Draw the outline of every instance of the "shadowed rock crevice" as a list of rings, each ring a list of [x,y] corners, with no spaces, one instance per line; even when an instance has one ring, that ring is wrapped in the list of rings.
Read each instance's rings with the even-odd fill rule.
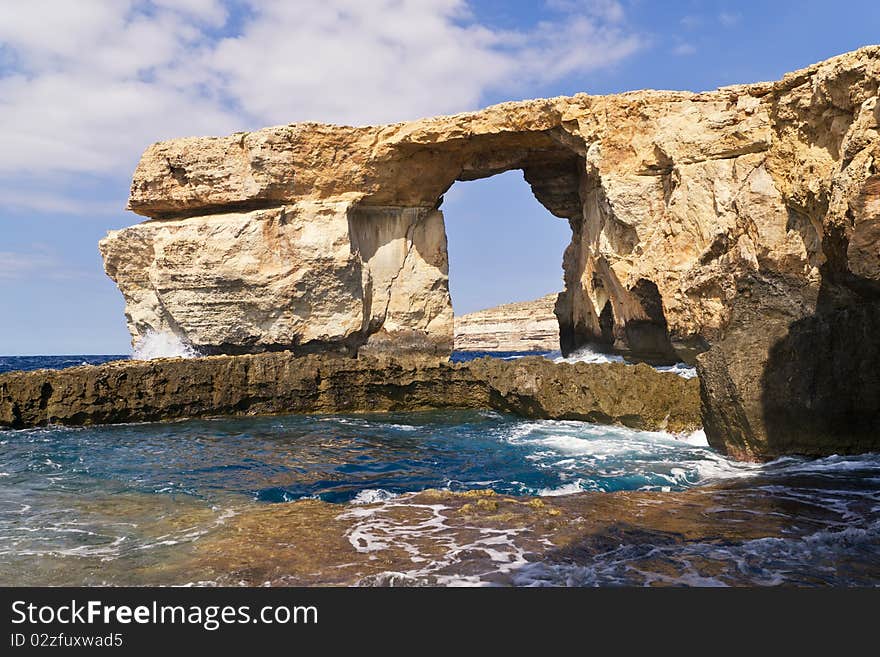
[[[832,445],[835,452],[848,454],[880,450],[880,343],[877,332],[880,327],[880,302],[873,301],[819,314],[796,321],[789,328],[787,335],[772,347],[761,379],[763,420],[766,433],[765,444],[758,441],[755,455],[764,458],[781,453],[826,454]]]
[[[599,317],[600,338],[599,342],[610,349],[613,345],[614,341],[614,314],[612,304],[610,300],[605,302]]]
[[[645,319],[632,319],[625,324],[626,342],[630,350],[644,358],[659,362],[675,363],[680,359],[669,339],[667,323],[663,309],[662,301],[656,284],[646,279],[640,279],[630,291],[638,302],[645,314]]]

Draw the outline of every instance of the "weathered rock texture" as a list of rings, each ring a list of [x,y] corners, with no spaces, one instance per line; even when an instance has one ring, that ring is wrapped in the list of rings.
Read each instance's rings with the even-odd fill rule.
[[[454,346],[456,350],[465,351],[514,352],[543,351],[559,350],[559,327],[554,311],[557,295],[556,293],[531,301],[510,303],[460,316],[454,317]]]
[[[397,335],[397,346],[447,353],[451,347],[452,312],[448,297],[445,231],[440,213],[427,209],[353,209],[349,203],[335,200],[299,203],[241,213],[235,212],[148,222],[110,235],[101,245],[108,274],[118,282],[126,298],[129,326],[136,341],[150,330],[171,332],[205,352],[234,353],[292,348],[308,351],[342,350],[355,351],[371,337],[378,342]]]
[[[159,420],[199,416],[292,413],[378,412],[444,408],[482,408],[514,413],[529,418],[567,419],[622,424],[639,429],[692,430],[700,427],[699,390],[696,381],[657,371],[646,365],[598,364],[557,364],[536,356],[513,361],[485,358],[460,364],[365,356],[354,358],[314,355],[297,357],[287,352],[248,355],[145,361],[119,361],[98,366],[0,374],[0,426],[19,428],[52,424],[94,424]]]
[[[807,432],[836,413],[838,398],[854,398],[848,422],[827,424],[819,452],[836,451],[837,439],[850,450],[876,446],[878,405],[876,378],[860,378],[880,365],[863,366],[858,353],[839,363],[836,394],[815,394],[809,384],[781,385],[780,371],[800,380],[831,354],[826,341],[874,334],[873,313],[854,309],[880,298],[880,102],[880,47],[870,46],[787,75],[780,81],[728,87],[705,93],[646,91],[609,96],[576,96],[502,104],[478,112],[385,126],[359,128],[308,124],[289,125],[218,138],[179,139],[149,146],[135,172],[129,208],[154,220],[110,234],[101,244],[107,270],[122,290],[134,340],[150,329],[171,331],[204,350],[230,352],[272,349],[448,352],[453,339],[441,197],[455,180],[472,180],[519,168],[541,204],[571,225],[572,239],[563,259],[565,287],[556,304],[563,353],[595,341],[645,357],[670,361],[710,349],[700,362],[708,434],[714,445],[752,459],[816,448],[815,440],[799,441],[785,418],[797,418]],[[780,370],[780,352],[795,360]],[[864,324],[837,331],[841,321]]]

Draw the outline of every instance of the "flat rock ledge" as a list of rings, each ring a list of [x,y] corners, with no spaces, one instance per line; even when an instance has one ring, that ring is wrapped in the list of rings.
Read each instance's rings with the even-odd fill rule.
[[[0,427],[21,428],[49,425],[82,425],[156,421],[209,416],[267,415],[293,413],[355,413],[457,408],[490,409],[536,419],[578,420],[621,425],[642,430],[691,431],[701,427],[699,382],[657,371],[646,365],[555,363],[537,356],[508,361],[488,358],[462,363],[370,357],[351,358],[323,355],[295,356],[287,351],[247,355],[143,361],[123,361],[64,369],[0,374]]]

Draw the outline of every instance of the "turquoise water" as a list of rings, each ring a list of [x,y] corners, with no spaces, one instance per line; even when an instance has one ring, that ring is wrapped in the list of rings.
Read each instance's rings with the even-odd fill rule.
[[[193,420],[167,423],[0,431],[0,584],[150,584],[251,582],[237,570],[242,559],[255,558],[257,566],[272,572],[255,580],[284,582],[284,546],[297,539],[296,525],[272,524],[279,536],[268,557],[253,556],[245,535],[234,528],[267,510],[300,500],[323,499],[354,524],[345,536],[358,553],[383,555],[397,543],[412,557],[397,562],[387,576],[363,580],[388,584],[406,573],[407,581],[466,583],[494,582],[503,575],[511,584],[643,584],[658,581],[676,584],[876,584],[880,575],[880,455],[813,460],[787,459],[764,465],[731,462],[708,447],[701,433],[683,436],[574,422],[528,421],[492,412],[461,411],[349,416],[290,416]],[[433,487],[458,491],[489,488],[505,494],[553,497],[590,490],[603,497],[615,491],[652,491],[646,504],[653,509],[676,491],[700,492],[708,483],[713,495],[676,500],[667,528],[649,530],[608,528],[613,535],[577,553],[525,559],[524,534],[515,526],[459,528],[437,506],[409,505],[410,493]],[[338,565],[293,583],[333,581]],[[527,549],[551,549],[540,537]],[[205,567],[206,554],[227,560]],[[633,523],[633,509],[624,502],[621,511]],[[427,512],[433,515],[417,522],[404,519]],[[473,575],[475,553],[484,570]]]
[[[787,458],[761,465],[731,461],[709,448],[701,431],[684,436],[568,421],[531,421],[489,411],[437,411],[396,414],[223,418],[95,427],[50,427],[0,432],[0,584],[105,584],[414,583],[548,585],[877,585],[880,581],[880,454],[813,459]],[[554,550],[552,528],[523,530],[529,515],[471,521],[446,503],[425,503],[412,495],[427,488],[460,491],[488,488],[505,495],[542,497],[570,513],[569,521],[585,523],[576,550]],[[60,367],[81,364],[88,356],[41,359],[30,365]],[[326,565],[301,565],[293,556],[312,549],[322,559],[327,539]],[[635,503],[620,491],[644,491]]]
[[[556,494],[581,490],[680,490],[727,471],[748,468],[725,460],[707,447],[700,434],[682,437],[578,422],[527,421],[488,411],[436,411],[415,413],[356,416],[292,416],[193,420],[180,422],[89,427],[57,427],[0,432],[3,453],[0,484],[4,499],[36,499],[57,489],[78,490],[110,489],[142,493],[187,495],[208,500],[229,495],[245,496],[260,502],[285,502],[311,497],[334,503],[349,502],[366,491],[379,490],[400,493],[440,487],[455,490],[491,488],[498,492],[517,495]]]

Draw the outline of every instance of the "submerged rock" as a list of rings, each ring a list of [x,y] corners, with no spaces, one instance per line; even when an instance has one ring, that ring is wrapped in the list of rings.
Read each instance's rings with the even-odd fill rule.
[[[880,575],[878,521],[880,510],[864,501],[855,483],[825,476],[815,478],[816,496],[795,495],[777,478],[727,482],[682,492],[581,493],[553,498],[516,497],[484,491],[427,490],[368,505],[337,505],[309,498],[281,504],[249,504],[221,521],[199,497],[115,493],[111,496],[95,494],[66,501],[75,517],[120,519],[135,516],[141,521],[126,529],[129,542],[149,549],[128,549],[124,556],[64,550],[28,551],[11,562],[0,559],[0,577],[14,586],[155,585],[292,586],[436,586],[440,585],[569,586],[874,586]],[[168,537],[183,534],[182,543],[167,547]]]
[[[556,364],[538,356],[511,361],[486,358],[459,364],[418,359],[352,358],[313,355],[298,357],[285,351],[264,354],[144,361],[125,361],[53,371],[13,372],[0,375],[0,426],[19,428],[52,424],[74,425],[150,421],[202,416],[295,413],[350,413],[452,408],[494,409],[531,418],[564,419],[620,424],[639,429],[662,429],[675,432],[694,430],[700,426],[698,383],[642,365],[602,364]]]

